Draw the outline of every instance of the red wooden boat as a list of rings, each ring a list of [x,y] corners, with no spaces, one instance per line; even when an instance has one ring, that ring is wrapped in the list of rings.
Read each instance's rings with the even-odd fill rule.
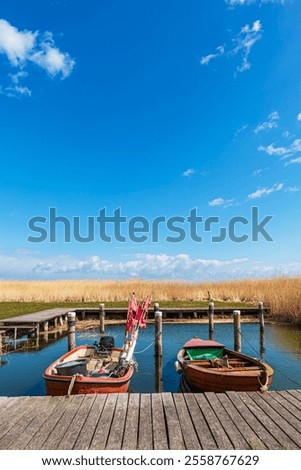
[[[113,337],[107,336],[101,337],[98,346],[80,346],[73,349],[62,356],[52,363],[45,371],[43,375],[45,381],[47,394],[52,396],[59,395],[107,393],[123,393],[128,391],[130,383],[136,364],[133,356],[138,336],[139,329],[146,327],[145,319],[150,305],[150,298],[146,297],[143,302],[142,306],[138,305],[134,293],[129,303],[124,343],[122,348],[115,348]]]
[[[195,338],[186,343],[177,356],[178,361],[176,365],[179,372],[183,372],[184,376],[183,382],[186,389],[193,391],[210,391],[214,392],[237,391],[266,391],[272,382],[273,370],[270,366],[255,358],[226,348],[223,344],[214,341]]]
[[[84,345],[77,347],[59,358],[46,369],[43,375],[45,381],[47,394],[53,396],[59,395],[78,394],[113,393],[118,393],[127,392],[129,388],[130,380],[134,372],[134,361],[130,361],[123,367],[120,366],[120,357],[123,353],[123,349],[119,348],[108,349],[107,351],[99,351],[96,347]]]

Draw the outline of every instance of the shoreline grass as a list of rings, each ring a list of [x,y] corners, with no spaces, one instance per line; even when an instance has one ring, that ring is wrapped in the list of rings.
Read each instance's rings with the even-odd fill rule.
[[[282,277],[267,279],[255,279],[199,283],[191,283],[183,281],[148,281],[136,279],[119,281],[85,280],[34,281],[0,280],[0,314],[2,318],[60,306],[83,307],[97,307],[100,302],[105,302],[106,306],[126,307],[128,299],[132,292],[136,293],[138,299],[142,299],[146,295],[151,293],[154,301],[158,301],[162,307],[187,307],[191,306],[206,307],[211,299],[218,306],[238,308],[245,306],[256,306],[258,301],[262,301],[266,307],[270,308],[271,316],[280,321],[301,325],[301,276],[298,277]]]

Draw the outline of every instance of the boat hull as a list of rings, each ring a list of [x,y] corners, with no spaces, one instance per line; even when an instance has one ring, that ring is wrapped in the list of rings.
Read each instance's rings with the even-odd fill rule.
[[[62,364],[63,361],[67,362],[71,358],[73,359],[81,354],[85,354],[89,350],[93,350],[95,349],[88,346],[80,346],[67,353],[50,365],[44,372],[43,377],[45,381],[46,391],[47,395],[54,396],[82,394],[99,394],[120,393],[124,393],[128,392],[131,378],[134,372],[134,366],[130,365],[125,374],[121,377],[94,377],[76,374],[72,376],[70,375],[58,375],[53,373],[53,371],[57,365]],[[121,350],[117,348],[113,350],[119,353]]]
[[[201,361],[184,360],[185,350],[183,349],[178,354],[178,360],[190,390],[196,392],[208,392],[243,391],[260,391],[267,390],[272,381],[273,369],[266,364],[244,355],[230,350],[225,349],[225,353],[232,357],[247,359],[253,362],[253,366],[242,370],[233,368],[231,369],[223,367],[217,368],[202,367]]]

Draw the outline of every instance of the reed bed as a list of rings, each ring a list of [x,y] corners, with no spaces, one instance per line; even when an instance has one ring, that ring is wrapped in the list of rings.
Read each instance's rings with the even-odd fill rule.
[[[272,315],[280,320],[288,321],[301,324],[301,277],[279,277],[268,279],[257,279],[200,283],[193,283],[177,281],[125,280],[127,281],[79,280],[32,281],[0,280],[0,302],[43,302],[47,303],[62,302],[114,302],[127,301],[131,293],[135,292],[139,299],[150,293],[156,301],[184,302],[194,302],[210,300],[228,302],[246,302],[256,305],[258,301],[263,301],[264,305],[270,308]]]

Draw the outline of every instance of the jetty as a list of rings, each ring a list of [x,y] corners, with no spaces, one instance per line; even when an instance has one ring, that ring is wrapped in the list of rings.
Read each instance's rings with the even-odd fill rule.
[[[191,393],[117,394],[79,395],[55,397],[45,396],[0,398],[0,449],[49,450],[70,449],[119,450],[144,450],[148,449],[163,450],[234,449],[238,450],[281,449],[301,449],[301,390],[261,392]]]

